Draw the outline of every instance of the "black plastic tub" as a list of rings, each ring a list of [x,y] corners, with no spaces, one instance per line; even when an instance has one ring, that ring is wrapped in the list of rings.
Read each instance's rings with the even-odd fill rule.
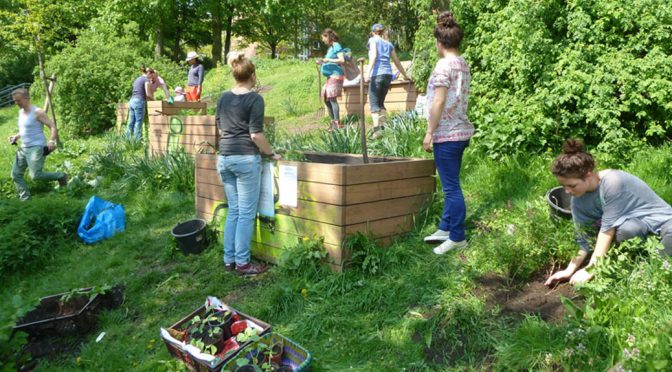
[[[179,247],[183,254],[187,255],[190,254],[199,254],[207,247],[206,230],[207,222],[202,219],[194,219],[177,224],[172,230],[172,235],[176,240]]]
[[[16,331],[22,331],[34,336],[43,335],[66,334],[80,334],[88,332],[95,328],[97,321],[95,309],[101,304],[102,296],[96,294],[90,297],[87,294],[92,288],[85,288],[80,290],[81,296],[76,296],[63,302],[61,300],[66,293],[57,294],[41,298],[38,306],[33,310],[29,312],[21,319],[16,323],[18,324],[12,328]]]
[[[551,216],[557,218],[572,219],[571,210],[571,196],[565,192],[563,186],[558,186],[551,189],[546,193],[546,199],[551,209]]]

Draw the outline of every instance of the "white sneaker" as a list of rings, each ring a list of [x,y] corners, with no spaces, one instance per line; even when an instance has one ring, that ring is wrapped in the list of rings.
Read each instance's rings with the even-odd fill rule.
[[[443,242],[448,240],[449,238],[449,233],[448,231],[444,231],[439,229],[439,230],[424,238],[424,242]]]
[[[447,252],[453,250],[464,248],[467,246],[467,241],[463,240],[459,242],[455,242],[449,239],[448,239],[440,245],[434,248],[433,252],[438,255],[442,255]]]

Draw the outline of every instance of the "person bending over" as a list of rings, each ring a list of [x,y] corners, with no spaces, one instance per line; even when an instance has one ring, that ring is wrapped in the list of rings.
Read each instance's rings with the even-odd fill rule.
[[[550,276],[545,284],[549,285],[569,279],[572,284],[587,282],[594,276],[589,270],[600,258],[604,257],[614,241],[618,243],[636,237],[645,237],[650,234],[660,235],[665,254],[672,255],[672,207],[660,197],[644,182],[632,174],[619,170],[606,169],[598,172],[595,168],[595,161],[591,154],[585,152],[583,143],[574,139],[567,139],[563,146],[563,153],[554,160],[551,170],[565,190],[571,197],[571,210],[575,227],[575,237],[580,249],[577,255],[564,270],[559,271]],[[585,268],[579,269],[589,255],[590,259]],[[594,247],[589,242],[596,233]]]

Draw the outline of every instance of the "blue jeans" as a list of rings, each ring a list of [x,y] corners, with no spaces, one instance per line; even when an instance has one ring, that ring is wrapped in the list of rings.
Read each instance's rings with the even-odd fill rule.
[[[460,184],[459,175],[464,150],[468,147],[470,141],[455,141],[439,143],[433,143],[433,150],[435,163],[441,182],[444,195],[444,208],[441,220],[439,226],[439,230],[448,231],[450,240],[457,242],[461,241],[465,239],[465,229],[464,225],[466,216],[466,208],[464,198]]]
[[[145,110],[145,106],[146,102],[144,100],[137,98],[131,98],[128,105],[129,107],[129,114],[127,131],[126,133],[129,138],[135,138],[138,140],[142,140],[142,127],[144,118]]]
[[[369,89],[368,94],[370,105],[370,111],[373,113],[380,112],[381,110],[385,110],[384,102],[387,94],[389,90],[392,79],[392,75],[387,74],[385,75],[379,75],[372,77],[369,85]]]
[[[250,250],[252,234],[255,226],[260,191],[261,169],[261,155],[219,155],[217,163],[217,169],[223,183],[228,204],[228,211],[224,231],[224,263],[242,265],[249,263],[251,254]]]

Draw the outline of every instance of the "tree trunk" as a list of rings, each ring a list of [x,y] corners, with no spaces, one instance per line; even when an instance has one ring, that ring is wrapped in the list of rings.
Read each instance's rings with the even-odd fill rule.
[[[212,30],[213,36],[212,54],[213,62],[215,66],[222,61],[222,18],[221,5],[219,1],[215,1],[212,11]]]
[[[163,54],[164,50],[164,36],[163,31],[161,27],[159,27],[156,32],[156,39],[154,52],[157,57],[159,57]]]
[[[273,59],[277,58],[276,57],[276,53],[277,45],[278,43],[275,41],[271,42],[270,41],[271,57]]]
[[[232,34],[232,29],[234,8],[233,7],[229,7],[229,11],[226,22],[226,33],[224,49],[224,53],[225,59],[227,58],[230,51]],[[223,62],[228,63],[228,59]]]

